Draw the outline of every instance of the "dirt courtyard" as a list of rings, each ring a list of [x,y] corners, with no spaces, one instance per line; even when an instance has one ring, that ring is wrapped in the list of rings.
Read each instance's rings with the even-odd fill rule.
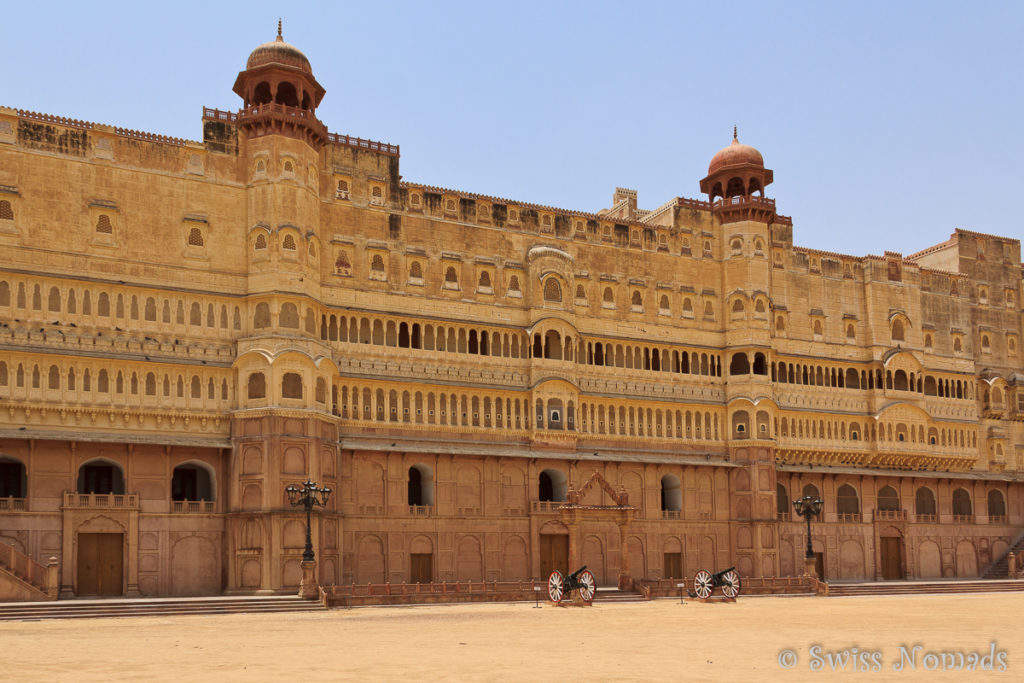
[[[994,594],[826,598],[741,597],[736,604],[705,604],[667,600],[576,608],[507,604],[339,609],[324,613],[152,617],[0,623],[0,647],[5,655],[5,680],[188,680],[247,681],[392,680],[798,680],[864,677],[874,680],[953,679],[1024,680],[1024,633],[1019,620],[1024,608],[1024,594]]]

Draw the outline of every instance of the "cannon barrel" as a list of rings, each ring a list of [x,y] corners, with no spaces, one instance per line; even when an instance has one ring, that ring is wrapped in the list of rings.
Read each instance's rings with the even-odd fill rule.
[[[581,573],[587,569],[587,568],[586,564],[571,574],[570,577],[574,580],[578,578]]]

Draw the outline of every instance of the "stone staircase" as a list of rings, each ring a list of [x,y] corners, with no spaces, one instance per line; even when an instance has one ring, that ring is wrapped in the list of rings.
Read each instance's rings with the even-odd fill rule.
[[[0,621],[147,616],[193,615],[256,613],[305,612],[328,611],[319,601],[305,600],[293,595],[285,596],[260,596],[130,599],[115,598],[111,599],[65,600],[54,602],[29,602],[0,604]]]
[[[595,604],[624,603],[647,602],[646,598],[639,593],[628,590],[622,590],[613,586],[611,587],[598,587],[594,600]]]
[[[56,600],[57,592],[57,573],[55,560],[51,560],[51,566],[43,566],[10,545],[0,542],[0,600],[35,601]]]
[[[1008,579],[1008,556],[1011,551],[1018,557],[1024,550],[1024,534],[1021,534],[1017,539],[1014,545],[1000,558],[991,564],[982,575],[981,578],[986,579]]]
[[[978,593],[1024,591],[1024,579],[1014,580],[973,579],[975,580],[935,580],[870,582],[845,584],[829,583],[827,597],[848,597],[881,595]]]

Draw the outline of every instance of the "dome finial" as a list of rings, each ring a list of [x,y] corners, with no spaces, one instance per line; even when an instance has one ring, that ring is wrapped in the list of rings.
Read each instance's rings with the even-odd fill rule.
[[[282,21],[280,17],[278,23],[277,35],[276,40],[279,42],[283,42],[282,29]]]
[[[738,136],[737,127],[738,126],[734,125],[734,141],[738,142]]]

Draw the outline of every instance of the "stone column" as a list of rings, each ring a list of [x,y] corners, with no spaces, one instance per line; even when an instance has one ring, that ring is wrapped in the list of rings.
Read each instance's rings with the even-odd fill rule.
[[[301,562],[302,576],[298,594],[298,597],[309,600],[316,600],[319,596],[319,588],[317,580],[317,562],[313,561],[307,562]]]
[[[626,525],[621,523],[619,524],[620,537],[620,554],[621,556],[618,586],[620,590],[632,589],[632,581],[629,564],[628,552],[626,540]]]
[[[59,592],[59,565],[56,557],[51,556],[48,561],[46,568],[46,592],[49,600],[57,600]],[[1012,552],[1011,557],[1012,560]]]

